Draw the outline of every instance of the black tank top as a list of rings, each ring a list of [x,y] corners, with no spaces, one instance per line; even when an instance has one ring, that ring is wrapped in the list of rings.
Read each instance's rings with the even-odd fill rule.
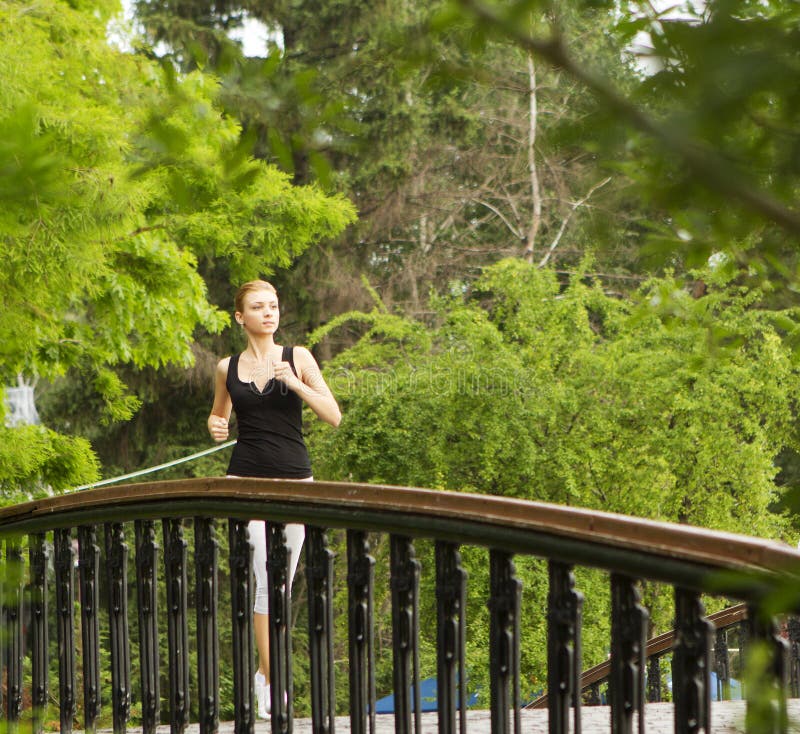
[[[231,356],[228,369],[226,384],[236,416],[238,428],[238,438],[232,454],[227,473],[234,476],[302,479],[312,476],[311,465],[302,432],[302,399],[282,382],[273,378],[259,391],[255,384],[242,381],[238,375],[239,354]],[[296,376],[292,347],[283,347],[282,360],[288,362]]]

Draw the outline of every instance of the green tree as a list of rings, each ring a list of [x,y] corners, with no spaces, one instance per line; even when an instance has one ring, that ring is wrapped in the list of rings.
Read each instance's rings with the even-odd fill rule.
[[[411,313],[424,308],[429,287],[443,287],[450,279],[473,278],[480,267],[505,256],[523,254],[537,261],[555,259],[572,268],[587,249],[603,249],[602,269],[624,271],[636,257],[631,246],[630,217],[610,217],[609,204],[624,201],[625,177],[598,169],[594,153],[603,137],[590,108],[591,98],[566,76],[505,41],[470,47],[466,24],[448,24],[440,35],[428,33],[443,4],[389,2],[366,6],[361,2],[229,3],[212,7],[204,2],[175,3],[167,0],[136,5],[150,42],[167,42],[173,57],[189,69],[201,58],[221,73],[228,110],[259,136],[261,154],[291,169],[298,181],[317,175],[350,196],[360,209],[361,223],[325,254],[317,250],[304,256],[288,291],[298,291],[311,280],[318,297],[299,299],[294,309],[313,327],[334,313],[366,302],[359,275],[366,272],[388,303],[400,303]],[[603,9],[581,13],[565,11],[558,17],[581,41],[581,59],[630,87],[634,77],[609,38],[613,20]],[[219,50],[231,23],[246,14],[261,19],[277,40],[266,59],[237,59]],[[598,228],[616,240],[611,248],[597,248]],[[531,13],[528,25],[539,27],[547,23],[544,13]]]
[[[755,534],[774,535],[783,525],[768,509],[775,496],[773,457],[793,441],[795,372],[791,356],[765,314],[751,307],[759,294],[725,282],[726,275],[707,271],[708,293],[696,299],[675,279],[654,280],[642,290],[639,305],[607,297],[600,288],[575,280],[563,291],[554,272],[508,259],[486,270],[469,295],[434,299],[435,323],[431,325],[377,311],[359,315],[345,314],[320,332],[320,336],[356,317],[369,325],[361,340],[330,363],[328,372],[344,406],[342,426],[335,432],[315,431],[320,470],[331,477],[478,491],[608,509],[726,529],[746,527]],[[682,304],[685,312],[667,324],[643,306],[668,294]],[[747,339],[716,355],[708,348],[721,333],[747,333]]]
[[[632,40],[637,32],[648,31],[653,43],[651,58],[658,70],[632,89],[620,86],[606,72],[581,62],[578,39],[556,22],[536,33],[518,20],[531,12],[546,12],[552,4],[535,0],[521,0],[501,6],[474,0],[455,0],[439,20],[441,26],[454,17],[474,30],[475,47],[499,36],[558,68],[594,95],[596,110],[606,118],[603,128],[612,132],[603,150],[618,151],[621,142],[628,162],[625,167],[638,192],[665,212],[659,220],[647,222],[649,249],[663,261],[702,265],[713,252],[726,252],[742,274],[769,290],[779,285],[784,302],[794,288],[797,239],[800,229],[800,219],[795,206],[798,182],[796,113],[799,93],[795,83],[798,60],[798,9],[796,3],[776,0],[760,4],[749,0],[710,0],[694,11],[689,3],[683,11],[692,16],[682,21],[671,20],[648,3],[631,2],[616,26],[623,40]]]
[[[222,114],[217,103],[218,85],[211,77],[197,73],[178,77],[164,66],[114,50],[105,39],[105,23],[112,8],[100,5],[76,8],[56,0],[37,4],[0,3],[0,73],[9,81],[0,92],[0,202],[0,235],[3,239],[4,265],[0,275],[0,374],[6,383],[20,373],[54,379],[72,370],[99,398],[88,420],[95,424],[130,417],[139,402],[120,380],[120,366],[137,368],[192,364],[195,329],[219,332],[228,318],[208,302],[206,286],[198,270],[204,262],[221,262],[237,278],[249,278],[289,261],[317,239],[340,231],[353,217],[353,209],[343,198],[326,196],[316,188],[294,188],[286,175],[250,157],[236,122]],[[13,446],[14,462],[3,461],[2,488],[8,493],[61,456],[60,471],[47,471],[45,481],[57,489],[97,476],[85,442],[68,442],[38,429],[4,429],[4,445]],[[40,431],[42,440],[25,440],[30,431]]]
[[[167,0],[136,5],[150,43],[166,44],[168,58],[188,72],[199,67],[219,73],[221,104],[255,139],[257,154],[288,169],[299,182],[314,176],[346,194],[359,207],[360,221],[341,236],[309,250],[274,275],[285,313],[283,339],[302,344],[308,331],[343,311],[370,306],[362,275],[380,291],[384,302],[414,315],[427,309],[427,290],[474,279],[481,266],[506,256],[522,255],[572,268],[587,249],[597,249],[598,230],[616,244],[601,251],[598,269],[623,276],[613,286],[616,291],[629,282],[637,226],[630,211],[621,217],[610,208],[624,198],[625,178],[597,168],[589,141],[598,137],[587,106],[591,99],[565,77],[506,42],[488,45],[472,67],[458,28],[433,48],[417,39],[440,4],[293,3],[173,3]],[[150,399],[134,421],[93,435],[108,471],[124,470],[182,455],[208,440],[203,429],[213,358],[241,347],[234,334],[200,342],[194,348],[203,355],[195,369],[137,377]],[[587,62],[624,79],[630,76],[605,32],[612,20],[598,11],[586,17],[570,13],[569,24],[582,37]],[[266,59],[242,59],[226,34],[247,15],[262,19],[276,40]],[[228,309],[233,279],[222,259],[199,262],[213,302]],[[75,422],[76,416],[62,396],[49,395],[46,408],[51,420]],[[317,356],[322,362],[353,340],[345,330],[316,346]]]
[[[708,292],[696,298],[681,280],[670,277],[649,282],[634,301],[609,298],[600,288],[577,277],[564,289],[554,272],[514,259],[489,267],[468,294],[433,299],[433,323],[394,316],[377,307],[370,313],[346,314],[318,333],[318,339],[347,323],[362,323],[363,338],[328,364],[328,376],[343,406],[343,422],[335,432],[315,426],[312,441],[316,475],[325,478],[489,493],[567,504],[771,537],[790,537],[787,518],[773,511],[777,499],[775,458],[785,446],[797,445],[794,415],[799,376],[791,352],[771,324],[771,315],[752,307],[761,296],[731,282],[723,268],[702,273]],[[526,585],[523,628],[533,635],[541,626],[546,584],[539,564],[524,564],[519,572]],[[605,629],[609,619],[606,583],[590,571],[581,580],[590,590],[587,615]],[[544,681],[544,644],[533,646],[524,675],[531,681]],[[587,665],[604,660],[607,638],[600,633],[584,646]],[[684,310],[667,322],[653,313],[651,303],[667,296]],[[470,657],[476,670],[483,670],[484,643],[472,636]],[[485,582],[485,565],[476,563],[469,575],[479,589]],[[745,335],[716,353],[710,348],[726,334]],[[485,595],[471,596],[470,614],[481,616]],[[657,632],[671,624],[671,610],[653,620]]]

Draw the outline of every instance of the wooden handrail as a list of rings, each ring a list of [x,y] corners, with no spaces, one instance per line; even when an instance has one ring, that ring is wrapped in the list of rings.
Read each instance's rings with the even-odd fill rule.
[[[731,606],[712,614],[708,615],[707,619],[714,625],[715,629],[724,629],[747,619],[748,613],[747,604],[743,603]],[[580,690],[583,691],[592,685],[608,678],[611,670],[610,660],[606,660],[582,672],[580,682]],[[654,637],[647,641],[646,652],[646,658],[662,655],[672,648],[675,640],[675,630],[673,629]],[[525,708],[530,709],[546,708],[548,704],[548,694],[546,693],[528,704]]]
[[[566,562],[643,574],[650,578],[707,590],[710,574],[725,570],[797,573],[800,568],[800,552],[786,544],[748,536],[573,507],[494,496],[381,485],[323,482],[298,483],[284,480],[216,477],[163,481],[99,488],[36,500],[0,509],[0,533],[29,532],[90,522],[121,521],[135,516],[157,518],[186,513],[187,504],[192,515],[261,518],[428,536],[467,542],[482,542],[499,548],[560,558]],[[736,586],[739,598],[747,598],[747,590]]]

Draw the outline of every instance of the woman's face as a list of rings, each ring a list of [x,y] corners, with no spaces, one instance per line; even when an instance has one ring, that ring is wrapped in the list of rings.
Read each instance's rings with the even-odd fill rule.
[[[266,289],[260,289],[247,294],[244,299],[243,312],[236,312],[235,316],[238,323],[242,324],[249,333],[261,335],[273,334],[278,330],[280,316],[278,298],[276,294]]]

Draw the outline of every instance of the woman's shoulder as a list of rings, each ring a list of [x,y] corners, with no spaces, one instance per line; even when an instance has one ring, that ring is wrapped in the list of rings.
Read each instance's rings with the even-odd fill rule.
[[[222,373],[227,374],[232,357],[230,355],[219,360],[216,369],[216,373]]]
[[[291,350],[292,356],[295,362],[301,364],[305,364],[316,363],[313,356],[309,349],[303,346],[293,346],[288,348]]]
[[[315,359],[308,348],[301,346],[295,346],[293,349],[293,361],[297,373],[301,380],[305,380],[319,370],[318,366]]]

